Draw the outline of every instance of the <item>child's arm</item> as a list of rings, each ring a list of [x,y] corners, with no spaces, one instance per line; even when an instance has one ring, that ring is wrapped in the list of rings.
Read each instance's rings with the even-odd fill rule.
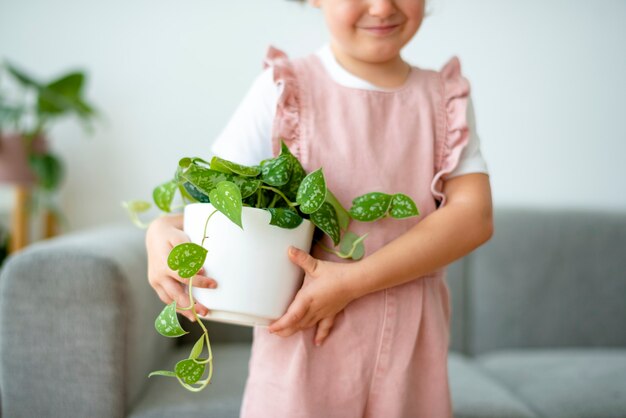
[[[446,205],[432,213],[408,231],[369,256],[355,263],[340,263],[318,260],[300,250],[289,255],[292,261],[305,270],[305,282],[285,315],[271,325],[269,331],[281,336],[288,336],[300,330],[319,324],[316,340],[321,341],[327,336],[336,314],[345,308],[350,301],[369,293],[404,283],[437,270],[472,251],[490,238],[493,232],[491,194],[488,175],[480,173],[456,176],[444,183],[443,191],[447,197]]]
[[[452,178],[445,183],[443,190],[447,197],[446,205],[425,218],[413,228],[361,261],[362,276],[351,283],[349,287],[356,298],[372,292],[400,284],[432,272],[462,257],[489,240],[493,233],[491,192],[488,177],[484,174],[469,174]]]

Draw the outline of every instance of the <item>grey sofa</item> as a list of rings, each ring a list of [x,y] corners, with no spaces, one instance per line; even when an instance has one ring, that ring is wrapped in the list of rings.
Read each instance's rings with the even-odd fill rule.
[[[484,417],[626,417],[626,213],[613,213],[503,209],[496,210],[495,235],[489,243],[450,267],[448,277],[453,303],[452,335],[449,370],[455,418]],[[163,305],[147,282],[143,232],[125,224],[77,233],[36,244],[9,259],[0,276],[0,385],[3,417],[13,417],[237,417],[246,375],[251,336],[249,328],[206,322],[214,348],[215,370],[212,384],[199,394],[187,393],[175,379],[157,376],[147,379],[149,371],[172,368],[175,362],[187,356],[200,327],[181,318],[182,325],[193,332],[181,339],[168,339],[157,334],[152,325]]]

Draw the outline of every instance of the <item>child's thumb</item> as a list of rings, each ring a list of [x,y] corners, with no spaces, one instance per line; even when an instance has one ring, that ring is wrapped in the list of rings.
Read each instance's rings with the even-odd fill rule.
[[[317,266],[318,260],[313,257],[309,254],[295,247],[290,246],[288,250],[288,254],[292,262],[293,262],[302,268],[307,273],[313,273]]]

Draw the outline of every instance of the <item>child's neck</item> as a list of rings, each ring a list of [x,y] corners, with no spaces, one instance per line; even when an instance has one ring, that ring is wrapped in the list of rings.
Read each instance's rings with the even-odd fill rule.
[[[378,62],[374,63],[358,60],[345,53],[331,42],[330,47],[338,63],[346,70],[356,76],[378,87],[385,88],[395,88],[400,87],[404,84],[408,77],[411,69],[410,65],[403,61],[399,54],[391,60],[384,62]]]

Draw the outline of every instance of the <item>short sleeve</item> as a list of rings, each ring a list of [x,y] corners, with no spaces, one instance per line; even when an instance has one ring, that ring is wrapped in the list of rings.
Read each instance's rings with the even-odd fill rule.
[[[277,101],[275,114],[272,131],[272,151],[275,156],[280,154],[280,144],[282,139],[296,157],[300,157],[301,153],[299,140],[300,136],[300,99],[299,88],[295,70],[292,63],[284,52],[270,45],[264,63],[264,68],[273,67],[274,81],[280,91],[280,95]]]
[[[469,139],[469,133],[467,115],[468,100],[470,93],[470,85],[468,81],[462,74],[459,60],[455,55],[445,64],[440,72],[441,99],[441,107],[439,111],[441,122],[436,136],[435,153],[435,171],[431,187],[431,191],[436,200],[441,200],[440,206],[445,205],[446,197],[442,191],[444,181],[455,169],[459,163],[463,149],[467,146]]]
[[[271,126],[274,116],[274,111],[278,94],[273,81],[272,69],[268,69],[258,75],[226,125],[211,146],[211,153],[237,163],[247,165],[254,165],[267,158],[271,158]]]
[[[463,149],[457,165],[453,171],[447,175],[447,178],[451,178],[466,174],[477,173],[489,174],[487,164],[482,154],[481,149],[480,138],[477,131],[473,103],[471,94],[468,99],[467,113],[468,135],[469,135],[467,144]]]

